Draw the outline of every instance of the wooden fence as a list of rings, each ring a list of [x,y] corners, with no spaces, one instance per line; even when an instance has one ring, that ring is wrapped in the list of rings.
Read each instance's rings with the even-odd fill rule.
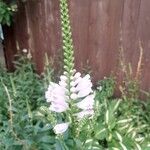
[[[92,72],[93,77],[96,82],[105,76],[109,76],[113,72],[118,78],[119,81],[122,75],[119,64],[119,50],[121,46],[124,51],[124,57],[127,63],[131,63],[135,75],[140,53],[139,42],[140,41],[143,48],[142,71],[141,79],[142,83],[141,86],[143,90],[150,90],[150,15],[150,0],[69,0],[69,4],[75,51],[76,70],[80,70],[89,68]],[[19,10],[15,17],[15,24],[10,28],[4,26],[5,40],[5,55],[7,60],[7,64],[10,69],[12,68],[12,64],[13,56],[18,50],[27,49],[32,52],[33,59],[36,64],[38,72],[42,72],[44,61],[44,57],[45,51],[54,61],[56,66],[59,65],[59,61],[58,61],[62,54],[61,47],[61,36],[60,23],[59,4],[59,0],[28,0],[27,2],[19,4]]]

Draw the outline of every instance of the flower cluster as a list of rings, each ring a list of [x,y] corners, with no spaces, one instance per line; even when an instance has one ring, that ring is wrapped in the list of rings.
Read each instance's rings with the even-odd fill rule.
[[[78,123],[83,120],[82,119],[86,117],[90,117],[91,118],[94,114],[94,93],[92,89],[92,83],[90,77],[91,76],[87,74],[86,76],[82,77],[81,78],[81,73],[75,71],[74,68],[74,51],[73,44],[72,35],[69,16],[69,12],[67,0],[60,0],[60,16],[61,20],[62,38],[62,46],[64,57],[64,73],[61,77],[60,75],[60,80],[58,84],[51,82],[45,94],[46,99],[49,104],[50,102],[49,110],[58,114],[58,115],[62,113],[60,116],[66,117],[61,119],[65,122],[56,121],[59,123],[54,126],[54,132],[57,134],[61,134],[65,132],[68,128],[70,123],[71,124]]]
[[[92,83],[90,79],[90,75],[89,74],[85,75],[87,76],[81,77],[81,73],[77,72],[76,74],[74,70],[73,77],[72,75],[69,79],[71,79],[68,81],[68,77],[67,73],[64,73],[64,75],[60,76],[60,79],[59,84],[58,84],[51,82],[45,94],[46,99],[50,104],[50,108],[49,106],[50,111],[52,111],[58,113],[62,113],[68,110],[68,109],[72,109],[73,106],[69,105],[70,104],[75,104],[76,107],[78,111],[73,115],[77,117],[77,121],[81,120],[85,117],[91,117],[94,115],[94,111],[93,107],[94,103],[94,97],[95,97],[94,93],[92,89]],[[54,128],[55,133],[58,134],[62,133],[66,131],[69,125],[68,121],[67,123],[65,123],[57,124]]]

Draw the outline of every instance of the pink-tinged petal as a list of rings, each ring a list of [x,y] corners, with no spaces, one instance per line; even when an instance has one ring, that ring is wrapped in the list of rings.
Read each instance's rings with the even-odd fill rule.
[[[84,117],[88,117],[88,116],[92,117],[94,114],[94,110],[90,109],[88,110],[84,110],[76,114],[78,120],[80,120],[84,118]]]
[[[55,135],[56,134],[61,134],[65,132],[68,128],[69,127],[69,123],[60,123],[62,124],[57,124],[54,128]]]
[[[51,97],[53,92],[55,88],[59,87],[59,85],[55,83],[52,82],[51,81],[47,91],[45,93],[45,97],[48,103],[49,102],[51,101]]]
[[[89,88],[93,87],[92,86],[92,84],[90,80],[81,80],[76,87],[77,91],[79,91],[83,89],[88,87]]]
[[[61,81],[66,81],[67,80],[67,76],[63,75],[61,75],[60,78]]]
[[[82,81],[82,78],[80,77],[75,80],[74,81],[75,86],[80,82]]]
[[[81,79],[86,80],[90,80],[90,75],[88,74],[86,75]]]
[[[67,103],[59,104],[61,103],[52,103],[49,108],[49,110],[59,113],[66,111],[68,108],[69,107]]]
[[[66,88],[67,84],[66,82],[62,80],[63,81],[59,81],[59,85],[64,88]]]
[[[90,75],[87,74],[85,77],[81,78],[76,87],[76,90],[79,91],[88,87],[91,88],[92,87],[92,83],[90,79]]]
[[[45,97],[47,102],[51,102],[51,93],[48,91],[45,92]]]
[[[64,88],[60,86],[56,87],[53,91],[53,92],[56,96],[57,94],[60,95],[64,96],[66,91],[65,88]]]
[[[79,78],[81,75],[80,71],[79,73],[78,71],[74,76],[74,78],[75,80]]]
[[[53,82],[50,82],[48,89],[48,91],[51,91],[55,88],[59,86],[59,85]]]
[[[46,91],[45,95],[47,102],[58,101],[58,100],[63,101],[65,101],[65,89],[61,87],[58,85],[58,86],[53,88],[53,90],[49,91],[51,90]]]
[[[51,82],[50,83],[48,87],[48,90],[46,91],[52,92],[54,88],[58,87],[59,85],[55,83]]]
[[[83,89],[78,92],[78,97],[81,98],[86,96],[93,92],[91,88],[89,87],[87,87]]]
[[[87,110],[88,109],[93,109],[94,103],[94,99],[95,95],[93,94],[91,95],[90,95],[85,98],[81,101],[77,103],[77,107],[81,109]]]
[[[80,77],[75,80],[71,81],[71,86],[74,87],[83,79]]]
[[[63,103],[66,103],[66,99],[68,99],[64,96],[60,95],[56,95],[52,97],[51,102],[52,103],[61,103],[59,104]]]

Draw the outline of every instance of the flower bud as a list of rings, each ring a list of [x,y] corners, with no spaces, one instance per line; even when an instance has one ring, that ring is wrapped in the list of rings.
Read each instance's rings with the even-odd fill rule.
[[[62,124],[57,124],[54,128],[54,132],[57,134],[62,134],[63,133],[68,129],[69,123],[60,123]]]
[[[78,94],[73,93],[72,95],[71,93],[71,99],[75,100],[75,98],[76,100],[78,96],[76,95]]]

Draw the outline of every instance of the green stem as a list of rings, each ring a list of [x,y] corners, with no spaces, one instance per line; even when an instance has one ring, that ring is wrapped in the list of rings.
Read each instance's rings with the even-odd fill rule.
[[[71,29],[70,18],[69,13],[68,0],[60,0],[60,14],[61,22],[62,38],[64,57],[64,69],[67,73],[67,79],[68,77],[67,84],[67,91],[68,89],[67,93],[69,98],[69,103],[72,107],[73,103],[72,105],[71,94],[72,94],[71,91],[71,81],[72,81],[71,77],[73,76],[74,62],[74,53],[73,42]],[[71,110],[70,113],[69,112],[71,118],[72,118],[71,122],[73,122],[73,115]]]

